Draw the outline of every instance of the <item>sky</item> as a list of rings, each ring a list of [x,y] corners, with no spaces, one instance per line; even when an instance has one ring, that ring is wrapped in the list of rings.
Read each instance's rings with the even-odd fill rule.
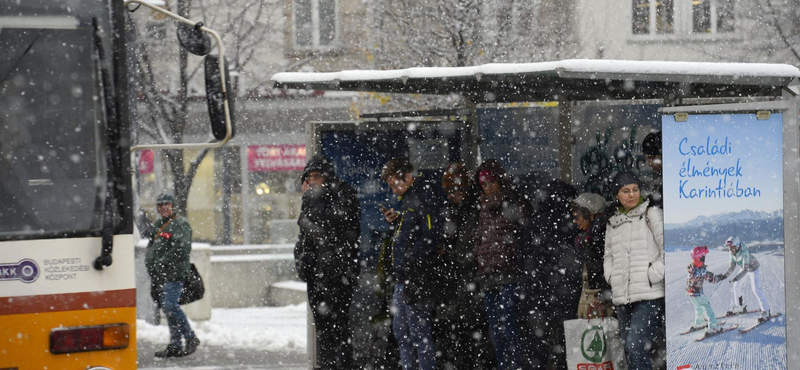
[[[676,122],[673,115],[663,115],[663,143],[665,223],[684,223],[697,217],[746,210],[771,212],[782,209],[783,201],[782,156],[782,115],[773,113],[767,120],[757,120],[754,114],[691,114],[686,122]],[[734,197],[716,197],[721,182],[725,184],[724,189]],[[706,175],[692,176],[703,171]]]

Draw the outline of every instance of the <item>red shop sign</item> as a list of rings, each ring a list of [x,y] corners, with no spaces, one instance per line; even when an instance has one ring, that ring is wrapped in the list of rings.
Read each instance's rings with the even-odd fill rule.
[[[140,154],[138,162],[138,172],[141,174],[148,174],[153,173],[154,169],[154,162],[155,156],[153,150],[143,150]]]
[[[306,162],[306,145],[285,144],[283,145],[264,145],[248,146],[248,171],[253,172],[280,171],[302,171]]]

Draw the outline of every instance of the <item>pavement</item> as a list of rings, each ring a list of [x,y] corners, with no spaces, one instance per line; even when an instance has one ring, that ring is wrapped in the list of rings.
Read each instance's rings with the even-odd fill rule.
[[[177,369],[234,370],[309,370],[306,353],[296,352],[285,352],[263,351],[248,349],[236,349],[232,348],[201,345],[194,354],[184,357],[163,359],[155,358],[154,353],[163,349],[163,345],[146,342],[138,342],[138,366],[139,370],[156,369]]]

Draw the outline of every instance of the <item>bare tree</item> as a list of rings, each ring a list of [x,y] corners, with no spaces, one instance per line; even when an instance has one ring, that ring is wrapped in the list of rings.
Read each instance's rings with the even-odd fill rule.
[[[574,13],[574,2],[570,0],[547,1],[539,0],[449,0],[433,1],[407,0],[382,0],[374,3],[372,11],[374,15],[373,35],[375,48],[372,52],[376,57],[378,67],[396,68],[412,66],[465,66],[493,62],[530,62],[575,56],[577,47],[570,22]]]
[[[709,43],[684,44],[687,48],[708,55],[719,61],[738,62],[752,62],[785,63],[796,65],[800,65],[800,0],[745,0],[735,2],[736,7],[734,24],[735,28],[723,42]]]
[[[768,56],[768,60],[800,65],[800,19],[800,0],[754,0],[760,12],[746,12],[742,10],[741,13],[753,17],[755,22],[768,27],[753,27],[754,30],[760,32],[763,38],[758,38],[767,44],[765,50]]]
[[[133,85],[139,94],[138,109],[140,117],[138,126],[134,127],[141,142],[156,143],[182,143],[186,133],[190,99],[204,91],[203,79],[199,77],[203,64],[200,58],[188,56],[186,51],[177,45],[171,21],[138,17],[130,24],[136,34],[135,51],[138,72]],[[249,87],[250,81],[263,81],[263,68],[247,68],[256,57],[273,49],[267,39],[276,33],[272,19],[280,10],[280,6],[276,0],[177,0],[174,4],[178,15],[203,21],[206,26],[219,32],[226,49],[226,59],[232,72],[232,96],[237,96],[238,92]],[[166,150],[164,153],[174,185],[177,210],[185,215],[189,191],[200,164],[209,150],[201,150],[186,167],[183,150]]]

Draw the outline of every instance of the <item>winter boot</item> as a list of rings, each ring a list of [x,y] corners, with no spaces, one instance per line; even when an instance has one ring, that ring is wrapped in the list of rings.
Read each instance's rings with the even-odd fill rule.
[[[176,357],[180,357],[184,355],[182,350],[181,350],[180,346],[177,346],[170,344],[165,350],[156,352],[154,357],[163,358]]]
[[[689,330],[690,332],[697,331],[704,329],[708,326],[706,325],[692,325]]]
[[[182,355],[186,356],[191,354],[195,352],[200,343],[200,340],[195,336],[190,337],[192,338],[187,339],[185,348]]]
[[[769,311],[762,311],[759,318],[758,317],[758,322],[763,322],[768,320],[771,315],[771,312]]]
[[[727,316],[732,316],[741,314],[747,312],[747,306],[743,306],[741,305],[739,306],[732,306],[726,313]]]

